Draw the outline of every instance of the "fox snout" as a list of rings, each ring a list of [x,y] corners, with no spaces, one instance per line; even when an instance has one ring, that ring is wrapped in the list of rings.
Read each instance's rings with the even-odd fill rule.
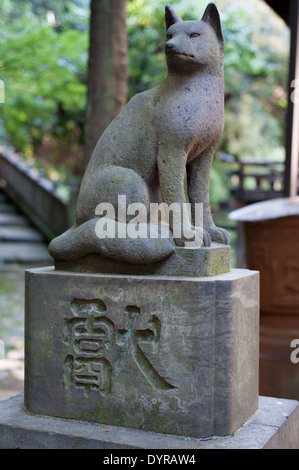
[[[165,45],[165,53],[167,54],[171,52],[177,52],[176,49],[176,47],[173,41],[167,41]]]
[[[174,41],[170,40],[165,44],[165,53],[166,55],[173,54],[181,56],[184,56],[188,58],[188,57],[193,59],[195,58],[194,54],[185,52],[179,47],[176,45]]]

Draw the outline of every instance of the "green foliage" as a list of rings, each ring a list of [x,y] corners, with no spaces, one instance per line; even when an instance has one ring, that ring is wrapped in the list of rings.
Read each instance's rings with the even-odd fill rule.
[[[46,17],[49,14],[49,20],[53,19],[57,27],[61,25],[65,28],[75,29],[81,31],[88,31],[88,21],[90,0],[63,0],[65,1],[57,0],[31,0],[29,3],[28,0],[17,0],[17,3],[25,5],[30,8],[30,10],[34,15]]]
[[[223,147],[227,152],[240,157],[249,156],[265,159],[284,159],[284,135],[286,118],[287,96],[286,92],[288,72],[289,31],[282,21],[262,2],[255,0],[250,0],[245,3],[229,2],[224,11],[223,20],[226,39],[225,64],[226,103],[225,110],[225,130],[223,138]]]
[[[86,90],[86,69],[88,36],[87,32],[80,32],[74,29],[65,29],[60,22],[58,31],[55,21],[48,23],[46,15],[38,16],[32,12],[32,6],[26,2],[20,2],[17,12],[13,0],[4,0],[0,7],[0,28],[1,32],[0,53],[0,78],[5,82],[5,104],[1,105],[2,109],[1,121],[11,144],[26,155],[31,156],[33,147],[42,142],[45,135],[55,140],[72,133],[74,129],[82,124],[84,117]]]
[[[60,167],[74,173],[83,154],[81,147],[86,98],[86,79],[87,69],[89,0],[2,0],[0,4],[0,79],[5,81],[6,103],[0,105],[0,140],[7,140],[29,158],[33,155],[45,160],[55,173]],[[217,0],[217,6],[220,12],[226,42],[225,57],[225,84],[226,92],[225,115],[225,129],[220,149],[233,155],[275,159],[284,159],[284,136],[289,40],[288,29],[261,0]],[[128,98],[141,91],[154,87],[164,79],[167,72],[164,54],[165,32],[164,16],[165,0],[127,0],[127,21],[129,41],[129,71]],[[216,160],[211,177],[211,198],[214,204],[225,198],[228,193],[228,183],[225,178],[223,165]],[[207,4],[207,0],[174,0],[170,2],[184,20],[200,18]]]

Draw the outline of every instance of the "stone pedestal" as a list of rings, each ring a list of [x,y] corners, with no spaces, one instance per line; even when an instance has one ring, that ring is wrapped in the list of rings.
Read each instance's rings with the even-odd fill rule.
[[[259,404],[258,409],[233,435],[221,437],[217,436],[202,439],[143,431],[134,429],[73,420],[33,415],[23,407],[24,397],[20,394],[8,400],[0,402],[0,449],[102,449],[104,453],[96,453],[96,465],[103,463],[103,455],[113,458],[122,455],[124,451],[117,451],[116,449],[130,450],[125,456],[133,456],[139,464],[153,463],[153,456],[149,462],[147,455],[156,455],[155,451],[151,450],[146,453],[146,449],[167,450],[164,455],[172,457],[179,454],[168,450],[179,450],[183,458],[195,456],[195,463],[202,462],[204,456],[209,459],[207,463],[211,463],[211,453],[202,453],[197,457],[196,450],[239,449],[299,449],[299,406],[298,401],[265,397],[259,397]],[[160,450],[157,455],[164,457]]]
[[[174,253],[169,257],[158,262],[147,264],[133,264],[94,253],[83,256],[77,259],[65,261],[59,260],[55,260],[55,266],[57,270],[72,272],[91,272],[107,274],[135,275],[174,276],[200,277],[211,276],[225,273],[230,271],[230,246],[212,242],[210,247],[193,248],[175,247]]]
[[[233,270],[225,274],[202,278],[97,274],[59,271],[50,267],[26,271],[26,330],[25,405],[30,413],[61,418],[67,418],[148,431],[201,438],[229,435],[237,429],[258,409],[259,276],[257,272],[245,270]]]

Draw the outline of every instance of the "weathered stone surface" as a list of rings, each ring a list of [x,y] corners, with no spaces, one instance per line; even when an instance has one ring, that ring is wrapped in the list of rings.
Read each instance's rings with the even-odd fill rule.
[[[183,225],[190,233],[192,225],[197,227],[196,246],[210,246],[212,241],[229,246],[229,235],[227,231],[215,226],[211,214],[209,196],[210,171],[215,151],[222,135],[224,122],[224,86],[223,69],[224,41],[219,13],[214,3],[209,3],[200,21],[183,21],[170,5],[166,6],[165,18],[167,33],[167,41],[165,47],[168,75],[165,81],[156,87],[132,98],[120,114],[115,118],[102,135],[92,155],[82,181],[77,204],[75,224],[71,229],[53,240],[49,246],[50,255],[56,260],[66,261],[80,258],[91,253],[95,253],[137,265],[154,263],[174,256],[174,246],[184,246],[189,236],[183,233],[177,234],[174,229]],[[116,214],[104,216],[119,223],[130,223],[133,214],[119,217],[119,195],[126,197],[125,209],[135,204],[143,204],[146,214],[142,222],[149,223],[150,203],[164,202],[169,208],[176,203],[182,216],[185,199],[185,175],[187,175],[187,190],[191,208],[191,217],[187,214],[178,221],[172,216],[168,219],[173,238],[154,240],[147,238],[136,239],[132,237],[99,239],[95,236],[95,225],[105,213],[98,214],[97,207],[101,204],[110,204]],[[203,224],[196,220],[196,204],[203,204]],[[94,270],[98,265],[95,256],[83,259],[89,263],[95,262]]]
[[[257,412],[239,429],[232,435],[227,437],[214,436],[209,439],[201,439],[179,436],[161,434],[114,426],[105,426],[98,424],[47,417],[33,415],[27,412],[23,405],[23,393],[9,400],[0,403],[0,449],[145,449],[176,449],[180,450],[199,449],[299,449],[299,408],[298,401],[264,397],[259,397],[259,404]],[[139,457],[146,462],[146,454]]]
[[[258,273],[246,270],[233,270],[229,273],[208,278],[169,278],[161,276],[136,276],[69,273],[55,270],[51,267],[26,271],[26,345],[25,404],[34,413],[175,434],[197,437],[232,434],[256,410],[258,397]]]
[[[55,261],[55,265],[56,269],[61,270],[79,272],[94,272],[112,274],[141,274],[169,276],[189,276],[193,277],[208,276],[212,276],[224,273],[230,271],[230,246],[226,245],[213,243],[211,247],[195,248],[191,248],[175,247],[174,254],[166,259],[154,263],[133,265],[120,260],[108,259],[107,257],[94,253],[72,261]]]

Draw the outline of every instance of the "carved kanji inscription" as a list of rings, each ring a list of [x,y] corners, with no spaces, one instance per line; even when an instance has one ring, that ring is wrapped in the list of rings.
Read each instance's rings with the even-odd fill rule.
[[[140,344],[154,345],[160,340],[161,322],[157,316],[152,315],[148,322],[149,329],[138,330],[136,326],[140,311],[139,307],[130,305],[124,309],[125,329],[117,329],[109,317],[106,305],[100,300],[75,299],[71,304],[70,309],[73,315],[65,319],[64,336],[64,342],[68,350],[64,363],[64,380],[67,391],[72,387],[80,388],[84,391],[84,395],[88,396],[91,390],[96,390],[103,396],[110,393],[112,384],[122,370],[129,356],[131,356],[135,364],[148,384],[157,390],[170,390],[176,387],[164,380],[142,350]]]

